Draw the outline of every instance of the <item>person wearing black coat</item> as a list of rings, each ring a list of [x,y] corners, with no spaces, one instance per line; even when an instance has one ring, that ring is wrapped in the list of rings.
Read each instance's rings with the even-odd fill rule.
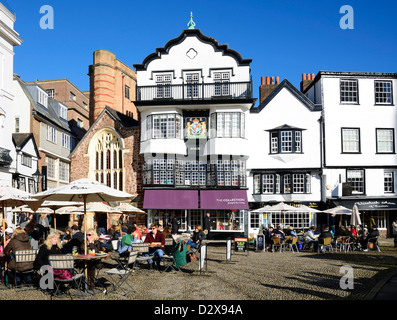
[[[196,225],[191,240],[188,240],[187,244],[191,246],[191,248],[199,249],[201,245],[202,240],[206,239],[206,236],[202,229],[201,225]]]
[[[368,248],[368,242],[372,242],[375,243],[380,234],[379,233],[378,227],[377,225],[373,225],[371,230],[369,231],[367,236],[361,243],[364,250],[365,251],[369,251]]]
[[[36,269],[40,270],[41,267],[50,265],[49,260],[49,256],[51,255],[62,254],[61,247],[62,247],[60,242],[59,235],[60,234],[54,233],[50,233],[47,237],[47,238],[44,242],[40,247],[37,254],[34,265]]]
[[[174,216],[171,223],[171,234],[177,234],[177,233],[179,229],[179,223],[176,216]]]
[[[206,235],[207,239],[210,239],[211,238],[210,233],[210,228],[211,230],[210,223],[210,214],[208,211],[206,214],[206,218],[205,216],[204,221],[203,228],[205,233],[205,231],[207,232]]]

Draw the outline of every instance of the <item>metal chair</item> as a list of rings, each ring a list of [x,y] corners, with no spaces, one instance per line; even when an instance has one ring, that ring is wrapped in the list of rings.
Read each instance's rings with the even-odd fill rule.
[[[272,247],[272,251],[274,251],[275,247],[279,247],[279,252],[282,252],[284,248],[285,243],[281,243],[281,238],[277,237],[272,237],[272,242],[273,240]]]
[[[15,261],[14,280],[13,286],[16,288],[27,286],[33,286],[33,280],[31,283],[23,285],[17,285],[16,280],[17,275],[22,275],[25,280],[25,276],[30,275],[33,277],[35,272],[34,267],[34,262],[36,258],[37,252],[37,250],[29,249],[27,250],[18,250],[14,253]],[[31,263],[31,268],[22,271],[18,271],[18,265],[22,264],[23,263]]]
[[[149,244],[147,243],[134,243],[130,246],[132,247],[132,252],[137,252],[138,254],[137,259],[136,257],[136,262],[139,263],[147,262],[149,260],[153,259],[154,254],[149,254]],[[150,264],[150,269],[152,268],[152,264]]]
[[[327,237],[322,239],[323,243],[321,244],[322,248],[322,251],[323,249],[325,254],[325,251],[326,253],[327,247],[329,251],[333,253],[333,248],[331,243],[332,239],[331,237]]]
[[[288,242],[289,246],[291,252],[292,251],[294,252],[296,249],[296,252],[300,253],[299,252],[297,244],[298,237],[292,237],[292,240],[289,244]]]
[[[352,241],[350,236],[343,236],[342,239],[342,243],[343,249],[345,252],[352,251],[352,245],[354,244],[353,241]]]
[[[124,262],[121,263],[116,267],[104,272],[111,278],[113,287],[108,293],[115,291],[118,289],[122,289],[124,297],[131,292],[135,292],[135,291],[131,284],[127,282],[127,281],[132,274],[137,260],[138,252],[131,251],[128,256],[128,259]],[[123,283],[128,287],[127,289],[123,288]],[[118,277],[118,279],[114,278]]]
[[[82,286],[82,280],[84,277],[84,273],[77,273],[74,267],[74,257],[69,255],[65,255],[50,255],[49,258],[50,265],[53,270],[70,270],[72,273],[72,277],[68,279],[59,279],[54,277],[54,283],[55,289],[54,296],[56,296],[60,290],[61,286],[67,285],[66,288],[70,296],[71,296],[70,291],[70,287],[73,287],[81,292],[80,290]]]
[[[377,252],[381,252],[378,241],[378,237],[374,237],[376,238],[372,238],[368,239],[368,243],[371,242],[373,243],[373,247],[374,251],[376,249],[379,251]]]

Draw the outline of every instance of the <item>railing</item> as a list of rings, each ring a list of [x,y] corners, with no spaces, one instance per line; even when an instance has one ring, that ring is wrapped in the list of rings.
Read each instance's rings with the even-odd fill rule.
[[[10,155],[10,150],[5,149],[0,147],[0,165],[3,166],[7,167],[10,166],[13,160]]]
[[[252,82],[220,82],[218,83],[214,83],[206,84],[198,83],[175,85],[169,85],[165,84],[152,86],[137,86],[137,101],[166,100],[202,100],[225,99],[252,99]]]

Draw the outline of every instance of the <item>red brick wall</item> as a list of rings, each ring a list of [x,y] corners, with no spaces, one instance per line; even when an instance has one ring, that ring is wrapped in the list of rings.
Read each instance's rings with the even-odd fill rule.
[[[124,141],[125,147],[129,152],[122,154],[124,155],[123,162],[124,191],[131,194],[137,195],[139,200],[137,204],[138,208],[142,208],[143,202],[143,198],[142,179],[141,174],[142,160],[139,154],[140,128],[128,129],[123,127],[105,112],[92,127],[89,132],[85,135],[81,142],[76,148],[71,156],[70,181],[89,177],[89,161],[88,148],[91,140],[98,131],[105,127],[112,127],[118,132],[119,132]],[[137,215],[137,219],[138,224],[145,223],[146,217],[145,215]]]

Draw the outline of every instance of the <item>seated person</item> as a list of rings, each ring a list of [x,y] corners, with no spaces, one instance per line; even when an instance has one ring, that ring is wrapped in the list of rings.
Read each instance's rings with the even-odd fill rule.
[[[379,233],[378,226],[374,224],[372,227],[372,228],[368,233],[367,237],[361,241],[361,244],[363,248],[363,251],[369,251],[368,246],[368,242],[370,242],[375,243],[380,234]]]
[[[23,250],[28,250],[32,249],[30,242],[29,236],[26,234],[25,230],[18,226],[13,232],[10,240],[8,244],[4,247],[4,253],[9,261],[8,268],[12,271],[9,275],[13,275],[15,271],[21,272],[33,269],[34,265],[33,262],[24,262],[16,264],[14,257],[16,251]],[[14,280],[17,286],[21,284],[21,279],[18,274],[17,274]],[[28,274],[24,280],[27,284],[32,282],[32,278],[30,274]]]
[[[187,244],[190,245],[191,248],[199,250],[202,240],[203,240],[207,237],[202,229],[201,225],[196,225],[191,239],[188,240]]]
[[[89,254],[90,251],[95,251],[95,253],[99,253],[101,251],[101,247],[100,243],[99,238],[94,228],[91,228],[86,231],[86,240],[81,243],[80,252]],[[95,286],[95,276],[96,270],[102,268],[103,266],[100,260],[91,260],[87,267],[87,273],[88,277],[87,281],[89,290],[93,290]]]
[[[283,243],[285,239],[285,235],[281,227],[282,226],[277,226],[277,227],[273,232],[273,236],[281,238],[280,239],[280,243]]]
[[[318,240],[319,234],[316,233],[317,228],[315,226],[311,226],[309,230],[307,231],[304,239],[306,244],[313,244],[313,251],[316,252],[318,251]]]
[[[135,243],[134,233],[136,229],[135,226],[129,226],[127,230],[127,232],[123,237],[121,242],[121,246],[118,250],[119,254],[126,254],[132,251],[132,246],[131,248],[132,243]]]
[[[273,243],[272,239],[274,232],[273,226],[272,225],[268,225],[270,226],[264,231],[265,244],[267,247],[272,245]]]
[[[149,254],[153,254],[157,256],[156,262],[159,269],[160,265],[161,259],[164,254],[164,253],[163,249],[165,244],[165,238],[162,232],[160,231],[159,230],[159,226],[155,224],[152,224],[150,228],[151,232],[147,234],[144,243],[150,243],[148,244],[157,243],[154,247],[150,246],[149,249]],[[147,263],[152,264],[153,262],[150,258]],[[148,253],[144,255],[148,256]]]
[[[84,235],[80,230],[80,228],[76,225],[74,225],[70,228],[72,229],[71,240],[70,240],[66,243],[64,245],[62,249],[62,252],[66,254],[68,253],[72,253],[73,247],[75,247],[80,248],[84,240]]]
[[[38,250],[39,249],[39,245],[40,237],[39,233],[35,228],[34,224],[32,223],[28,223],[25,227],[25,232],[26,232],[30,239],[30,243],[32,247],[32,249]]]
[[[324,239],[327,238],[331,238],[332,240],[332,233],[329,228],[330,227],[326,226],[321,233],[318,238],[319,244],[322,245],[324,244]],[[324,253],[325,252],[323,247],[321,247],[321,251]]]

